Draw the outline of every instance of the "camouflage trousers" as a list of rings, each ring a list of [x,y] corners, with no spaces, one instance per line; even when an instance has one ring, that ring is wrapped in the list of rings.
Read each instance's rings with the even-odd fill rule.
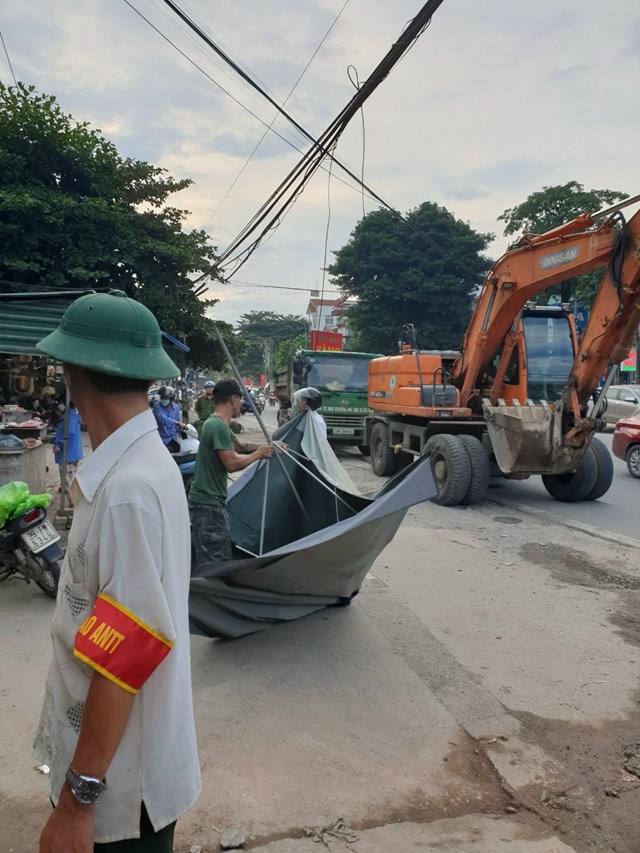
[[[216,507],[189,503],[189,510],[191,525],[192,557],[192,565],[225,561],[231,559],[231,542],[227,510],[223,507]]]

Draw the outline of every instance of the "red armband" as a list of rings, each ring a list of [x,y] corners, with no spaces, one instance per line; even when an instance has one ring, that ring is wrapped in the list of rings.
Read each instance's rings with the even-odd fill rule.
[[[80,627],[75,637],[74,655],[128,692],[135,694],[171,650],[173,643],[162,636],[113,599],[101,594],[96,600],[93,612]]]

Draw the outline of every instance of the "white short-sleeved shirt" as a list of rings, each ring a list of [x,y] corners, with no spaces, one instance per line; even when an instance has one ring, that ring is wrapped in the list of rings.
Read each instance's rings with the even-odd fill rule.
[[[44,704],[34,746],[40,760],[50,766],[51,796],[56,803],[78,739],[85,701],[94,668],[72,654],[78,630],[91,615],[98,595],[115,602],[173,647],[138,691],[125,733],[106,775],[108,786],[96,808],[96,842],[103,843],[139,837],[140,806],[143,800],[155,831],[173,822],[194,804],[201,790],[192,702],[188,613],[190,566],[190,533],[187,503],[178,467],[161,442],[152,412],[146,411],[132,418],[110,436],[88,457],[76,478],[76,508],[61,576],[55,613],[52,624],[53,658],[47,681]]]

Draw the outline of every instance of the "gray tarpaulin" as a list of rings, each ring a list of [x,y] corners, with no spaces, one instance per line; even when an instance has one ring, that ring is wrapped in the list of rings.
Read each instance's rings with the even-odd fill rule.
[[[313,427],[313,419],[304,414],[291,421],[280,436],[290,446],[289,454],[255,463],[230,487],[228,505],[235,557],[232,561],[197,566],[192,577],[189,607],[192,633],[215,637],[236,637],[262,630],[278,622],[296,619],[328,606],[347,604],[359,590],[363,579],[382,550],[392,540],[409,506],[432,498],[437,493],[427,456],[420,458],[386,482],[382,489],[371,495],[354,494],[350,478],[341,479],[332,450]],[[305,446],[313,456],[313,461],[302,452]]]

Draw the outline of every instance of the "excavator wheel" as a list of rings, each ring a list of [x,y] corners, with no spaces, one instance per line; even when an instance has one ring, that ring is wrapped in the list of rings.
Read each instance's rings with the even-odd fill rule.
[[[471,477],[468,489],[461,503],[467,505],[477,503],[485,498],[488,490],[490,473],[489,468],[489,459],[486,451],[481,441],[473,435],[462,435],[458,437],[464,445],[469,456],[471,467]]]
[[[388,476],[396,472],[398,468],[398,459],[390,442],[389,428],[386,423],[379,421],[374,426],[371,434],[370,453],[370,460],[373,473],[379,476]]]
[[[595,455],[598,471],[595,484],[589,493],[585,496],[584,500],[595,500],[603,496],[609,489],[613,481],[614,471],[613,461],[610,452],[604,443],[600,439],[593,437],[586,453]]]
[[[431,466],[438,490],[438,496],[433,499],[434,503],[445,506],[453,506],[461,503],[469,491],[472,471],[469,453],[465,445],[459,437],[447,434],[439,434],[430,438],[426,443],[425,452],[431,453]]]
[[[587,499],[588,495],[595,489],[599,468],[595,453],[586,452],[583,458],[575,472],[557,475],[542,475],[543,484],[551,496],[558,501],[567,502],[575,502]]]

